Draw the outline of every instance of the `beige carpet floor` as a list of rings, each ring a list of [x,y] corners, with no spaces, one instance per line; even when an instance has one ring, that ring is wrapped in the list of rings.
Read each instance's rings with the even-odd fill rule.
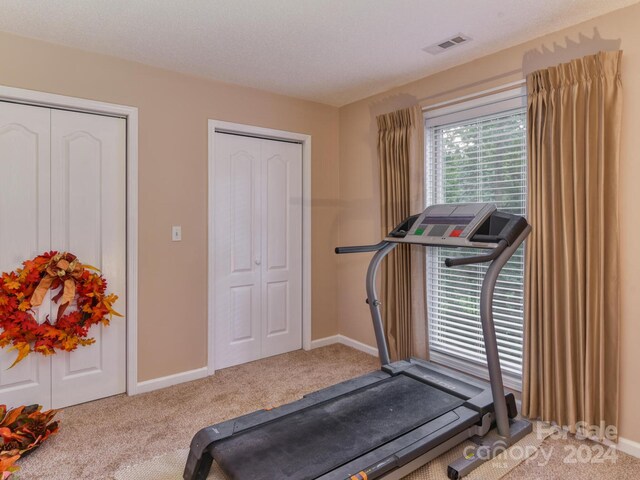
[[[188,447],[192,435],[201,428],[261,408],[278,405],[298,399],[302,395],[378,368],[377,359],[347,347],[333,345],[307,352],[299,351],[219,371],[212,377],[133,397],[121,395],[69,408],[59,415],[62,422],[60,433],[19,463],[21,469],[17,478],[21,480],[39,480],[114,479],[115,472],[123,467],[137,464]],[[537,455],[522,463],[503,478],[511,479],[587,478],[640,479],[640,460],[618,452],[618,461],[565,463],[571,450],[587,444],[593,458],[597,456],[597,445],[569,440],[545,440],[540,449],[550,453],[548,461]],[[581,459],[585,459],[584,446]]]

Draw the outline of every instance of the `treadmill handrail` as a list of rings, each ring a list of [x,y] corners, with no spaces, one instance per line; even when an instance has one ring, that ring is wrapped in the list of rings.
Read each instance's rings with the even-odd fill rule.
[[[493,260],[499,256],[506,248],[509,244],[504,240],[500,240],[497,246],[488,253],[487,254],[472,256],[456,258],[447,258],[443,261],[447,267],[459,266],[473,264],[482,263],[487,262]]]
[[[380,242],[372,245],[351,246],[335,247],[335,253],[338,254],[363,253],[378,251],[384,248],[389,242],[385,241]]]

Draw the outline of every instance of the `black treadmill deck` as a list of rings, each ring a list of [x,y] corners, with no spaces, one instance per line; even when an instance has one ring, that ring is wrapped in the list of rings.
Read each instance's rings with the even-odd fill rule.
[[[231,480],[314,479],[456,408],[464,403],[462,399],[401,374],[291,414],[269,423],[236,434],[213,445],[211,450],[212,456]]]

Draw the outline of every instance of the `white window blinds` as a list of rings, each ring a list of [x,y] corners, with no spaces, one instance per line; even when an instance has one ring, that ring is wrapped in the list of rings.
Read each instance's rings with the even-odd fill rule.
[[[493,202],[500,210],[524,216],[526,208],[526,107],[522,89],[517,89],[440,110],[426,113],[426,204],[474,202]],[[479,252],[449,248],[430,248],[427,257],[427,295],[430,351],[433,360],[466,370],[477,375],[486,376],[486,361],[479,312],[480,289],[487,265],[476,265],[448,268],[444,265],[444,258],[472,255]],[[494,301],[494,318],[505,384],[513,388],[520,388],[522,367],[523,336],[524,253],[522,246],[504,268],[497,283]]]

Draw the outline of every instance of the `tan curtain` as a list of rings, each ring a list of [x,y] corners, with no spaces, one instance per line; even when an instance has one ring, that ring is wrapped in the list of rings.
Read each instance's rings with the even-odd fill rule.
[[[426,296],[426,248],[419,245],[410,246],[411,254],[411,329],[412,345],[411,356],[428,359],[428,342]],[[421,213],[425,207],[424,193],[425,165],[425,151],[424,138],[425,134],[424,121],[424,115],[422,109],[418,104],[411,108],[412,114],[412,129],[410,135],[412,146],[409,171],[410,179],[410,206],[411,214]]]
[[[621,52],[602,52],[572,62],[532,73],[527,77],[528,95],[529,180],[528,218],[533,227],[526,249],[526,268],[525,360],[522,406],[524,415],[567,426],[575,432],[578,421],[601,429],[596,433],[602,437],[606,426],[618,424],[619,363],[618,356],[619,334],[618,172],[622,97],[620,74]]]
[[[381,218],[381,225],[384,236],[411,213],[410,180],[410,164],[412,113],[411,109],[404,109],[377,117],[378,131],[378,155],[380,164]],[[381,307],[391,358],[400,359],[410,356],[412,345],[411,312],[411,265],[410,250],[408,246],[401,245],[388,255],[381,269]]]

